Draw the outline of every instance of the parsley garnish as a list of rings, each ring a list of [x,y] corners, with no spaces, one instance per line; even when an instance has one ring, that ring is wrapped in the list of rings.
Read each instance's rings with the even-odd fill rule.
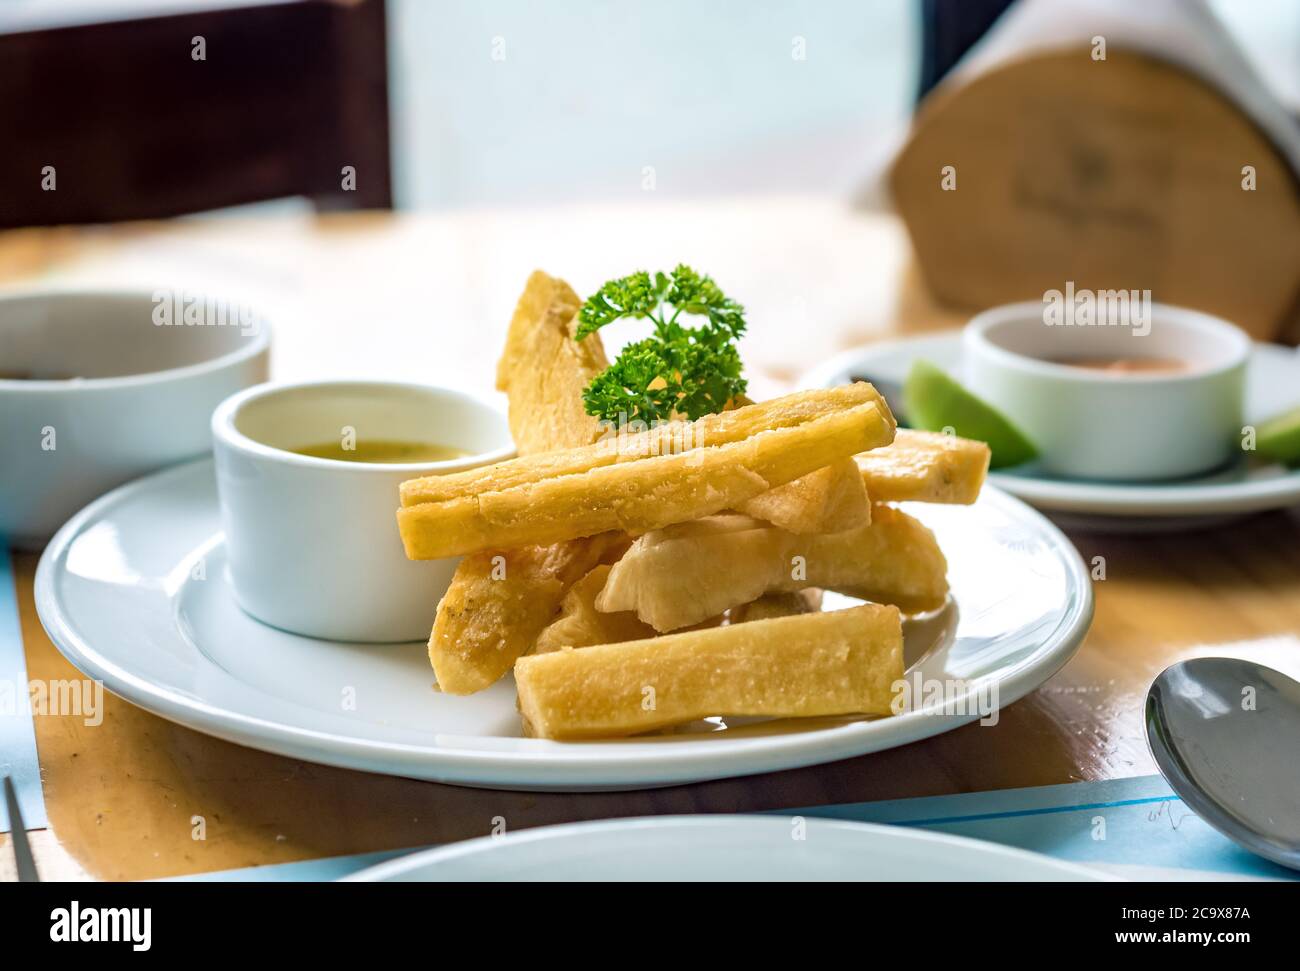
[[[593,379],[583,393],[585,411],[604,422],[619,423],[641,421],[650,424],[683,415],[692,420],[723,410],[728,401],[744,392],[748,384],[741,375],[741,361],[734,341],[745,331],[744,307],[724,295],[713,280],[684,265],[678,265],[671,275],[641,271],[606,283],[581,307],[575,339],[580,340],[604,326],[622,318],[650,319],[654,325],[653,336],[626,346],[612,365]],[[705,318],[700,326],[690,328],[677,321],[682,314]]]

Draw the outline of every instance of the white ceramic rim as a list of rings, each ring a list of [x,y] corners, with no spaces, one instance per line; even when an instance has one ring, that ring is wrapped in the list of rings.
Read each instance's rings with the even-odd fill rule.
[[[430,462],[396,463],[368,463],[309,456],[268,445],[247,436],[236,427],[235,422],[240,410],[253,401],[301,390],[358,389],[399,389],[458,399],[505,421],[502,411],[483,398],[458,389],[418,382],[354,379],[299,380],[301,381],[266,382],[235,393],[222,401],[213,412],[211,427],[214,441],[234,451],[263,460],[301,468],[326,469],[349,474],[430,473],[443,474],[477,468],[515,457],[516,451],[514,444],[457,458]]]
[[[991,471],[988,482],[1042,510],[1119,517],[1177,517],[1246,514],[1271,510],[1300,502],[1300,470],[1277,478],[1243,482],[1196,483],[1180,481],[1144,484],[1120,484],[1034,477]],[[958,328],[880,341],[842,351],[801,375],[798,385],[806,387],[825,387],[832,383],[841,383],[851,372],[871,370],[873,359],[914,349],[913,359],[962,348],[962,330]],[[1295,353],[1269,344],[1253,344],[1252,355],[1288,355]]]
[[[104,657],[72,627],[58,601],[56,574],[74,540],[100,513],[135,492],[189,473],[206,458],[140,478],[100,497],[70,519],[50,541],[38,564],[33,592],[38,614],[52,642],[78,670],[103,682],[110,692],[169,720],[250,747],[315,762],[362,770],[491,788],[583,791],[650,787],[740,776],[830,762],[892,748],[946,732],[980,718],[978,695],[991,677],[998,683],[1000,711],[1043,684],[1073,656],[1090,628],[1094,605],[1091,581],[1078,551],[1055,525],[1020,500],[987,485],[984,491],[990,502],[1031,523],[1058,552],[1076,595],[1070,608],[1043,643],[1051,646],[1006,669],[971,681],[962,695],[949,703],[962,715],[935,714],[923,709],[879,720],[855,722],[823,730],[728,740],[724,745],[708,739],[635,749],[616,743],[554,743],[539,751],[469,750],[360,739],[268,720],[213,705],[201,699],[161,688]],[[429,772],[436,765],[442,775]]]
[[[1174,305],[1151,302],[1152,319],[1159,317],[1163,325],[1198,332],[1224,342],[1228,352],[1219,363],[1169,373],[1133,372],[1111,372],[1074,367],[1015,352],[991,338],[990,331],[1008,324],[1041,319],[1043,308],[1042,301],[1028,301],[993,307],[974,316],[961,331],[965,345],[969,350],[1010,369],[1077,385],[1113,386],[1118,383],[1127,386],[1154,386],[1197,382],[1219,376],[1244,366],[1249,359],[1253,344],[1245,333],[1224,319],[1199,311]]]
[[[501,836],[478,837],[415,852],[383,862],[343,878],[341,882],[387,882],[416,869],[422,869],[486,852],[508,852],[512,846],[617,831],[680,830],[683,837],[708,835],[699,831],[724,827],[769,830],[778,825],[787,835],[791,814],[783,810],[750,814],[692,814],[617,818],[543,826],[513,831]],[[845,831],[865,837],[910,843],[920,848],[950,849],[987,856],[991,862],[1032,865],[1036,870],[1053,869],[1064,878],[1097,882],[1123,882],[1118,877],[1085,866],[1016,847],[933,830],[920,829],[909,826],[844,820],[821,816],[807,816],[808,830]]]
[[[21,380],[0,378],[0,392],[65,393],[157,385],[183,381],[220,371],[269,352],[272,327],[265,317],[260,317],[257,333],[248,335],[244,345],[226,353],[194,364],[137,374],[95,378]],[[13,301],[37,298],[73,297],[118,299],[130,297],[142,297],[152,303],[155,287],[147,290],[139,287],[80,287],[69,285],[34,287],[28,286],[0,287],[0,313],[4,313],[5,305]],[[195,292],[208,292],[202,288],[194,287]]]

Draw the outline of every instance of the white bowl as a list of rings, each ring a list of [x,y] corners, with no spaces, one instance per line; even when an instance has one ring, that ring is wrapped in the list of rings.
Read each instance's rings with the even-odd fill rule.
[[[1130,481],[1164,480],[1206,472],[1227,463],[1241,447],[1246,366],[1252,343],[1242,330],[1214,316],[1168,305],[1152,304],[1148,329],[1113,325],[1046,325],[1043,301],[996,307],[973,318],[963,333],[963,376],[968,388],[1003,412],[1037,446],[1040,468],[1050,475],[1083,479]],[[1175,358],[1187,364],[1185,371],[1117,373],[1056,363],[1070,358]]]
[[[38,549],[67,519],[93,499],[120,484],[161,467],[199,457],[210,449],[209,419],[215,406],[232,392],[267,379],[270,330],[256,313],[234,323],[178,324],[155,323],[156,309],[176,294],[172,291],[10,290],[0,296],[0,538],[19,548]]]
[[[244,391],[223,402],[212,416],[215,463],[230,582],[241,608],[263,623],[298,634],[335,641],[392,642],[428,639],[439,600],[448,587],[459,558],[415,562],[406,558],[397,527],[400,483],[410,478],[469,469],[512,457],[514,448],[505,419],[498,410],[464,393],[432,386],[392,382],[328,381],[265,385]],[[428,441],[465,450],[467,457],[438,462],[379,464],[310,457],[289,450],[341,439],[344,428],[353,428],[358,439]]]

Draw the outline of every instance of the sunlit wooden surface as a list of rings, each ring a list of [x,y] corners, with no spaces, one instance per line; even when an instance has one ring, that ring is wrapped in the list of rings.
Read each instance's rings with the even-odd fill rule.
[[[1146,686],[1164,666],[1182,657],[1209,652],[1251,656],[1300,676],[1300,523],[1294,513],[1273,513],[1199,533],[1124,537],[1071,532],[1083,558],[1105,557],[1106,578],[1095,583],[1096,623],[1078,655],[1045,686],[1004,711],[996,727],[972,726],[893,751],[801,770],[658,790],[595,794],[514,793],[460,788],[333,769],[246,749],[179,727],[108,695],[103,725],[89,729],[76,717],[40,716],[35,724],[51,830],[33,835],[39,864],[47,877],[137,879],[438,843],[488,834],[499,816],[510,829],[576,820],[655,813],[737,812],[1126,777],[1154,772],[1139,720]],[[581,292],[634,267],[667,268],[681,260],[707,270],[748,306],[752,332],[745,349],[758,394],[777,391],[825,355],[854,344],[961,323],[964,314],[935,308],[914,283],[905,234],[891,218],[855,214],[816,199],[737,200],[689,205],[406,216],[349,215],[0,234],[0,283],[61,282],[238,287],[272,307],[277,376],[388,375],[486,389],[513,301],[535,265],[568,278]],[[44,636],[31,599],[37,556],[23,553],[14,559],[29,678],[55,681],[78,676]],[[193,840],[191,817],[207,819],[207,840]],[[8,853],[0,853],[0,879],[10,878]]]

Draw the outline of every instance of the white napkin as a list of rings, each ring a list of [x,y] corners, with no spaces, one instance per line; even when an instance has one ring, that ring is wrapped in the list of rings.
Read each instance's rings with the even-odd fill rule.
[[[1271,139],[1296,172],[1300,172],[1300,129],[1204,1],[1200,0],[1018,0],[953,69],[939,85],[963,84],[1005,62],[1063,47],[1086,48],[1095,36],[1104,36],[1108,52],[1114,49],[1138,50],[1174,63],[1197,75],[1234,101]]]
[[[1097,35],[1106,38],[1107,52],[1123,49],[1137,50],[1176,64],[1199,76],[1240,107],[1260,128],[1296,172],[1300,174],[1300,127],[1258,73],[1219,19],[1202,0],[1018,0],[940,82],[939,88],[962,84],[1009,61],[1062,48],[1084,51]],[[888,205],[884,183],[888,165],[872,172],[854,198],[859,207],[873,209]],[[905,130],[889,135],[891,160],[905,144]]]

